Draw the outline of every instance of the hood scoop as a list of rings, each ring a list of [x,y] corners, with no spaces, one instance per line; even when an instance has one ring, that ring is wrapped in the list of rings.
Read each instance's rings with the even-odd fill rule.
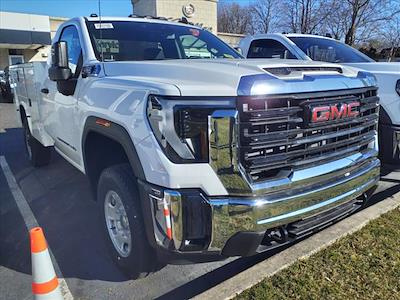
[[[337,72],[341,74],[343,73],[343,72],[342,68],[338,67],[328,67],[308,66],[300,66],[296,67],[286,67],[268,68],[264,68],[262,69],[274,75],[279,76],[300,75],[297,73],[308,72]]]

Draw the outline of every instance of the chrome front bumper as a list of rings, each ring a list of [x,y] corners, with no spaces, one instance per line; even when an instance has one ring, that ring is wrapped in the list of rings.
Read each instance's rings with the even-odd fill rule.
[[[212,208],[212,239],[209,247],[210,251],[221,251],[231,237],[240,232],[263,232],[268,229],[283,225],[315,215],[350,201],[362,195],[378,183],[380,174],[380,162],[376,157],[372,157],[362,163],[341,170],[334,173],[330,173],[328,177],[315,178],[312,184],[297,185],[291,189],[254,197],[223,198],[207,199]]]
[[[164,189],[147,184],[142,185],[143,197],[149,196],[148,211],[151,215],[147,220],[148,237],[154,247],[175,256],[195,255],[204,257],[208,254],[215,255],[250,255],[260,244],[266,232],[279,228],[290,227],[306,218],[317,219],[333,210],[341,210],[371,190],[377,185],[380,175],[380,162],[376,156],[377,152],[372,150],[349,159],[348,165],[334,171],[329,171],[329,164],[319,166],[306,170],[314,173],[315,177],[309,178],[295,173],[291,178],[291,183],[274,188],[262,195],[256,194],[252,196],[208,197],[201,191],[197,189],[173,190]],[[173,233],[168,237],[165,230],[169,225]],[[316,173],[322,167],[326,169],[325,173]],[[317,220],[317,227],[324,225]],[[165,208],[170,211],[165,214]],[[170,218],[170,222],[165,220]]]

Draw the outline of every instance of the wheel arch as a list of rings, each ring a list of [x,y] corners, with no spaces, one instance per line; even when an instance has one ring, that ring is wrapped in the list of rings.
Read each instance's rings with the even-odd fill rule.
[[[92,116],[87,118],[84,128],[82,139],[82,152],[85,172],[89,178],[95,196],[96,194],[96,188],[98,179],[102,170],[112,165],[124,162],[130,163],[134,176],[139,180],[145,180],[145,175],[135,147],[129,134],[124,127],[116,123],[96,117]],[[95,122],[98,120],[109,122],[108,126],[101,125]]]

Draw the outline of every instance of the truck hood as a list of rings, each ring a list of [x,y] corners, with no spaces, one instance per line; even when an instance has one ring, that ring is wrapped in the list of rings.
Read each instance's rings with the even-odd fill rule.
[[[400,75],[400,62],[379,62],[373,63],[375,62],[372,62],[368,63],[350,63],[346,64],[346,65],[358,68],[364,70],[368,71],[374,74],[395,74]]]
[[[258,89],[259,93],[267,93],[271,94],[278,93],[308,92],[337,89],[345,89],[353,87],[364,87],[366,83],[358,78],[359,71],[355,69],[338,65],[320,62],[314,62],[294,60],[266,59],[256,59],[252,60],[240,59],[200,59],[198,60],[173,60],[126,62],[107,62],[103,63],[105,76],[115,77],[136,82],[143,82],[162,85],[174,85],[180,92],[181,96],[236,96],[240,94],[257,94],[252,87],[251,82],[267,84],[268,90]],[[297,67],[299,71],[287,76],[279,76],[264,69],[279,68],[292,68]],[[334,67],[343,69],[343,74],[330,70],[325,69]],[[306,71],[310,67],[319,67],[321,70]],[[245,88],[241,87],[244,79],[251,79],[246,81]],[[350,78],[357,79],[351,82]]]

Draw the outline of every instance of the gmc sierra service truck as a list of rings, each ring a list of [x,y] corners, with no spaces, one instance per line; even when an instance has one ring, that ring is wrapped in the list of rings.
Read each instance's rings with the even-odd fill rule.
[[[245,60],[237,52],[206,30],[187,24],[150,18],[79,18],[72,19],[60,26],[53,42],[51,56],[47,63],[30,63],[11,67],[17,109],[25,131],[25,143],[29,158],[35,167],[49,163],[52,147],[69,162],[88,176],[103,219],[102,225],[112,256],[119,267],[132,277],[137,277],[154,269],[156,262],[168,263],[187,261],[196,262],[230,256],[247,256],[292,242],[312,233],[353,212],[361,206],[379,180],[380,163],[377,157],[377,139],[378,101],[375,77],[367,72],[333,64],[297,61]]]
[[[248,58],[275,58],[296,59],[308,61],[320,61],[337,63],[361,69],[369,72],[375,75],[379,89],[380,106],[379,137],[380,158],[382,162],[392,166],[395,165],[400,166],[400,62],[376,62],[361,52],[337,40],[327,37],[305,34],[260,34],[242,39],[239,46],[244,56]]]

